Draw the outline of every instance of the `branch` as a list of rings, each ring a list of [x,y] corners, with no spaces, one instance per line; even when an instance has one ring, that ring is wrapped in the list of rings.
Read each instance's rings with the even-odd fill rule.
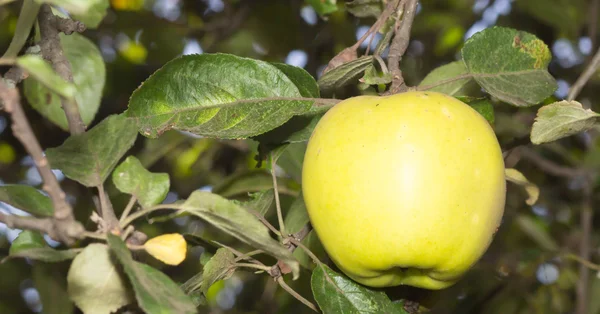
[[[8,228],[15,229],[22,229],[39,231],[43,233],[47,233],[51,237],[55,239],[58,237],[54,229],[54,224],[51,218],[36,218],[3,214],[5,213],[0,212],[0,222],[6,224]]]
[[[71,33],[75,30],[84,30],[85,28],[81,23],[70,20],[59,18],[54,15],[49,5],[45,4],[41,6],[38,18],[41,38],[40,45],[42,56],[51,63],[58,75],[69,82],[73,82],[73,77],[70,63],[66,57],[62,48],[59,35],[62,29]],[[71,134],[79,134],[85,132],[85,125],[83,122],[76,102],[65,98],[61,97],[61,104],[66,116]]]
[[[541,156],[534,151],[530,149],[522,147],[520,151],[522,157],[527,159],[534,164],[539,168],[544,171],[554,176],[570,178],[586,174],[583,170],[562,166],[555,163]]]
[[[400,62],[409,44],[411,29],[415,14],[418,0],[405,0],[403,16],[399,26],[395,31],[395,35],[390,46],[388,57],[388,68],[392,75],[392,85],[388,93],[392,94],[407,90],[400,68]]]
[[[43,180],[43,190],[47,192],[51,199],[54,209],[54,223],[53,230],[48,230],[49,235],[54,234],[53,238],[67,244],[73,243],[74,239],[79,237],[84,230],[82,225],[74,219],[72,208],[66,200],[66,195],[62,190],[54,174],[51,170],[48,161],[44,155],[42,149],[29,124],[20,102],[20,96],[16,88],[9,87],[6,83],[2,82],[0,85],[0,97],[3,101],[4,105],[4,110],[10,114],[12,118],[12,129],[15,136],[22,144],[33,159],[36,167],[40,174]]]
[[[586,261],[590,259],[591,236],[593,220],[593,203],[592,205],[593,191],[592,183],[589,179],[584,190],[584,197],[582,205],[582,210],[580,214],[580,224],[582,229],[581,233],[581,237],[579,245],[579,255],[580,259]],[[589,269],[586,265],[582,263],[579,268],[579,276],[576,288],[576,314],[584,314],[589,313],[587,309],[589,301]]]
[[[579,94],[582,89],[591,77],[598,69],[600,66],[600,50],[599,48],[590,63],[583,72],[578,78],[571,88],[569,92],[567,100],[570,101],[574,100]]]

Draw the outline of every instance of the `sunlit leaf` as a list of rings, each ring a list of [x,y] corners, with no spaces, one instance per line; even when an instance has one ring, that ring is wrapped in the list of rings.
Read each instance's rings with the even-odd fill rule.
[[[110,248],[122,266],[135,292],[137,303],[145,313],[152,314],[174,313],[189,314],[194,314],[197,312],[194,304],[190,298],[184,293],[178,285],[162,272],[148,265],[133,260],[131,254],[124,243],[119,237],[109,233],[107,236],[108,243]]]
[[[318,84],[315,80],[307,71],[302,68],[282,63],[270,63],[276,67],[286,75],[296,86],[303,97],[312,98],[316,98],[320,97],[320,93]]]
[[[395,306],[383,291],[375,291],[368,288],[353,281],[347,277],[332,270],[327,266],[324,265],[314,268],[311,279],[311,285],[314,297],[323,313],[328,314],[338,313],[353,314],[372,313],[409,314],[401,308]]]
[[[363,18],[368,17],[376,18],[380,16],[384,8],[384,4],[382,0],[353,0],[345,3],[347,11],[354,15],[354,16]]]
[[[147,137],[155,138],[164,132],[171,129],[186,131],[202,136],[235,139],[251,137],[273,129],[288,121],[293,116],[309,110],[313,101],[301,100],[302,94],[298,88],[299,80],[292,81],[289,77],[275,66],[267,62],[218,53],[216,54],[186,55],[170,61],[144,82],[131,96],[127,115],[136,121],[140,132]]]
[[[31,0],[24,0],[19,13],[17,22],[14,34],[8,48],[5,52],[2,58],[15,58],[19,53],[25,44],[30,34],[32,27],[35,22],[40,8],[40,4]]]
[[[225,280],[231,277],[235,271],[234,262],[235,264],[235,257],[232,252],[228,249],[224,248],[219,248],[217,251],[204,266],[203,275],[201,286],[201,290],[205,295],[209,288],[216,282],[220,280]]]
[[[419,88],[424,88],[438,84],[440,85],[426,89],[426,90],[439,92],[453,96],[465,94],[464,89],[465,85],[466,85],[473,80],[469,77],[453,80],[469,73],[469,72],[462,60],[449,63],[439,67],[430,72],[419,84]]]
[[[251,170],[236,174],[226,178],[221,182],[213,187],[213,192],[226,197],[231,197],[249,193],[250,192],[257,192],[271,188],[273,188],[273,181],[270,173],[264,170]],[[298,195],[300,188],[294,181],[284,178],[278,178],[278,186],[279,192],[288,195]]]
[[[48,88],[62,96],[68,98],[73,98],[76,93],[76,89],[74,85],[64,80],[56,73],[54,71],[49,63],[44,60],[40,55],[26,55],[18,58],[17,63],[20,67],[27,71],[31,76]]]
[[[326,93],[330,93],[342,87],[356,82],[362,76],[364,72],[373,62],[373,56],[364,56],[357,59],[340,65],[325,73],[318,81],[319,86],[322,92]]]
[[[136,127],[124,115],[111,115],[94,127],[85,133],[71,136],[59,147],[51,148],[47,149],[46,154],[52,168],[59,169],[68,177],[86,186],[91,187],[102,184],[123,155],[128,151],[135,141],[137,134]]]
[[[486,98],[471,97],[463,96],[454,96],[458,99],[464,102],[474,109],[484,117],[492,126],[495,122],[495,116],[494,107],[490,100]]]
[[[73,261],[70,267],[67,277],[68,289],[68,293],[71,299],[85,314],[109,314],[126,305],[134,302],[133,295],[129,290],[127,280],[113,260],[110,254],[108,246],[104,244],[92,243],[87,246]]]
[[[14,255],[21,252],[31,249],[44,248],[48,247],[47,243],[40,232],[28,230],[25,230],[20,233],[14,241],[13,241],[9,250],[9,255]]]
[[[517,106],[529,106],[537,104],[553,94],[557,87],[556,80],[547,72],[547,66],[551,59],[551,52],[545,43],[530,33],[503,27],[494,26],[477,33],[466,41],[462,50],[462,56],[469,72],[478,83],[491,95],[510,104]]]
[[[89,8],[82,12],[78,12],[72,11],[73,19],[83,22],[88,29],[96,29],[100,24],[106,15],[108,9],[110,5],[109,0],[86,0],[89,4]],[[50,0],[53,1],[60,1],[58,0]],[[70,0],[71,2],[76,0]]]
[[[73,313],[74,309],[74,304],[70,299],[67,292],[67,282],[66,277],[57,266],[57,264],[35,263],[32,267],[32,279],[36,289],[39,294],[44,314],[58,314]]]
[[[526,191],[528,195],[528,199],[526,201],[527,204],[531,206],[538,200],[540,192],[538,186],[528,181],[526,177],[522,173],[517,170],[513,168],[506,168],[505,171],[506,180],[516,184],[523,187]]]
[[[91,14],[96,10],[100,3],[106,2],[108,6],[108,0],[89,0],[85,1],[77,0],[35,0],[36,2],[41,3],[47,3],[56,5],[61,7],[73,14],[84,15]]]
[[[49,197],[33,187],[26,185],[8,184],[0,186],[0,201],[37,216],[52,216],[54,211],[52,203]]]
[[[243,203],[242,202],[242,206],[253,210],[260,214],[260,215],[265,216],[268,211],[271,207],[273,203],[274,199],[274,191],[272,188],[267,190],[256,192],[250,194],[251,199]]]
[[[164,200],[169,190],[170,182],[168,173],[153,173],[145,169],[137,158],[133,156],[128,156],[120,165],[116,167],[112,174],[112,179],[115,185],[121,192],[130,194],[135,196],[143,207],[149,207],[158,204]]]
[[[594,127],[599,120],[600,114],[596,113],[589,109],[584,109],[580,103],[576,101],[560,101],[547,105],[543,106],[538,110],[536,118],[531,131],[531,141],[535,144],[540,144],[550,142],[576,134],[585,131]]]
[[[76,33],[69,35],[61,33],[60,40],[66,57],[71,65],[73,76],[73,82],[76,88],[75,97],[83,123],[88,126],[93,120],[99,108],[106,79],[106,71],[103,58],[97,46],[91,41],[83,35]],[[67,120],[63,109],[59,95],[55,93],[39,82],[35,78],[31,77],[24,80],[24,93],[27,100],[34,109],[55,124],[65,130],[69,130]]]
[[[173,208],[182,210],[197,216],[224,232],[258,249],[262,250],[287,264],[293,270],[294,278],[297,278],[299,274],[299,265],[287,248],[282,245],[270,236],[269,231],[256,216],[237,204],[218,195],[202,191],[194,191],[184,203]]]
[[[337,0],[305,0],[308,4],[312,6],[316,12],[320,15],[325,15],[330,14],[337,11],[337,9],[338,9],[336,4]]]
[[[144,243],[144,248],[150,255],[167,264],[172,265],[178,265],[186,258],[187,250],[187,244],[183,236],[177,233],[170,234],[164,234],[153,238]]]

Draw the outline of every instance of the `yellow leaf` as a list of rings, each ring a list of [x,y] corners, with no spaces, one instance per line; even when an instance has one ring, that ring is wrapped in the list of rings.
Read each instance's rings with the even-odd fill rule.
[[[187,251],[187,244],[184,238],[181,234],[173,233],[175,234],[165,234],[148,240],[144,245],[144,249],[151,255],[166,264],[173,265],[178,265],[185,259]]]
[[[522,173],[515,169],[511,168],[506,168],[505,173],[506,179],[511,182],[521,186],[525,189],[529,196],[526,202],[530,206],[534,204],[538,200],[540,192],[538,186],[528,181],[526,177]]]

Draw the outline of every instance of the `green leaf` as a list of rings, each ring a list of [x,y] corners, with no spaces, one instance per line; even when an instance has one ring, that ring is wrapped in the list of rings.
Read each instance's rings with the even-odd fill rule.
[[[0,201],[37,216],[44,216],[49,217],[53,215],[54,211],[52,203],[49,197],[33,187],[26,185],[8,184],[0,186]]]
[[[81,13],[75,12],[72,14],[74,19],[83,22],[88,29],[96,29],[100,24],[106,15],[108,9],[110,5],[109,0],[88,0],[89,4],[89,8]]]
[[[111,250],[123,267],[126,274],[129,279],[135,293],[138,304],[145,313],[152,314],[176,313],[187,314],[196,314],[196,307],[192,301],[181,289],[178,285],[162,272],[142,263],[134,261],[128,249],[123,241],[117,236],[109,233],[107,236],[107,241]]]
[[[301,143],[293,143],[288,145],[288,146],[280,157],[277,164],[284,170],[286,174],[292,177],[297,183],[301,184],[302,180],[302,169],[304,158],[305,153],[307,146],[306,141]]]
[[[203,272],[203,276],[201,286],[201,291],[205,294],[207,293],[209,288],[216,282],[220,280],[225,280],[231,277],[235,271],[235,267],[233,265],[235,262],[235,257],[233,253],[228,249],[224,248],[219,248],[209,261],[205,264]]]
[[[83,121],[86,126],[92,122],[99,108],[106,77],[106,71],[102,55],[94,43],[82,35],[77,33],[67,35],[60,33],[60,40],[66,57],[71,64],[73,76],[73,82],[76,87],[75,98]],[[64,112],[61,105],[61,99],[58,95],[34,78],[30,77],[24,81],[24,93],[27,100],[34,109],[55,124],[64,130],[68,130],[68,123]]]
[[[150,77],[132,94],[126,114],[137,121],[139,130],[146,137],[154,138],[166,131],[172,129],[190,132],[200,136],[233,139],[240,139],[258,135],[278,127],[294,116],[308,111],[314,101],[302,100],[302,93],[296,85],[298,81],[294,75],[294,82],[284,73],[275,66],[266,62],[227,54],[215,54],[187,55],[170,61]]]
[[[296,143],[304,142],[308,141],[313,131],[317,124],[327,111],[333,107],[331,104],[327,106],[314,106],[307,112],[293,117],[287,122],[281,126],[263,134],[254,137],[253,139],[265,144]]]
[[[325,73],[318,81],[319,87],[322,92],[330,93],[342,87],[353,83],[357,81],[368,67],[373,64],[373,56],[364,56],[355,60],[341,64]]]
[[[306,4],[307,3],[312,6],[317,13],[322,16],[330,14],[337,11],[338,9],[336,4],[336,0],[306,0]]]
[[[153,173],[145,169],[137,158],[133,156],[129,156],[113,171],[112,178],[115,185],[119,191],[133,195],[137,198],[142,207],[149,207],[158,204],[164,200],[169,190],[170,182],[168,173]]]
[[[493,105],[488,98],[483,98],[463,96],[454,96],[458,99],[464,102],[470,106],[483,116],[492,126],[495,122],[495,116],[494,109]]]
[[[529,106],[537,104],[553,94],[557,87],[557,83],[547,70],[548,63],[551,59],[551,54],[546,44],[535,36],[529,33],[508,28],[495,26],[477,33],[467,40],[462,50],[462,56],[467,68],[476,81],[491,95],[503,101],[516,106]]]
[[[366,84],[371,85],[378,85],[387,84],[392,81],[392,74],[388,72],[384,73],[380,73],[375,66],[372,64],[367,67],[364,73],[364,75],[359,81]]]
[[[74,85],[62,79],[59,75],[55,73],[50,64],[44,60],[41,56],[35,55],[26,55],[17,58],[17,64],[31,75],[31,77],[37,80],[45,86],[55,92],[66,98],[71,98],[75,97],[76,89]]]
[[[515,221],[519,228],[535,242],[540,247],[546,250],[553,252],[557,251],[559,247],[555,240],[551,236],[546,227],[532,218],[523,214],[519,214],[515,217]]]
[[[378,313],[403,313],[390,300],[384,292],[371,290],[364,286],[358,284],[347,277],[332,270],[325,265],[314,268],[311,278],[311,286],[314,297],[324,314],[342,313],[347,314]],[[327,274],[330,279],[328,281]]]
[[[251,199],[247,201],[242,203],[242,206],[253,210],[260,214],[261,216],[265,216],[268,211],[271,207],[273,203],[274,199],[274,189],[271,188],[267,190],[256,192],[250,194]]]
[[[27,250],[31,249],[44,248],[48,247],[47,243],[40,232],[28,230],[25,230],[20,233],[14,241],[13,241],[9,250],[9,255],[14,255]]]
[[[127,279],[118,268],[111,256],[108,246],[104,244],[92,243],[87,246],[73,261],[70,267],[67,277],[68,289],[68,293],[72,301],[86,314],[108,314],[113,313],[122,307],[134,302],[133,296],[129,290]]]
[[[52,168],[59,169],[68,177],[86,186],[91,187],[102,184],[123,155],[129,150],[134,143],[137,136],[137,132],[135,126],[129,119],[122,115],[110,115],[97,125],[85,133],[71,136],[59,147],[47,149],[46,154]]]
[[[522,173],[517,170],[513,168],[506,168],[505,171],[506,180],[507,180],[520,186],[524,187],[529,197],[526,201],[527,204],[531,206],[538,200],[540,192],[539,188],[534,184],[528,181],[526,177]]]
[[[269,231],[258,219],[257,217],[244,208],[231,201],[224,198],[218,195],[202,191],[195,191],[190,196],[183,204],[178,206],[177,208],[199,217],[224,232],[235,237],[245,243],[262,250],[287,264],[292,269],[295,280],[299,274],[299,266],[297,261],[293,257],[290,251],[270,236]]]
[[[319,86],[315,80],[307,71],[302,68],[282,63],[270,63],[281,71],[295,84],[299,91],[302,97],[313,98],[319,98],[320,96]]]
[[[48,247],[43,247],[41,248],[32,248],[20,250],[16,253],[10,255],[3,259],[0,263],[4,262],[11,259],[18,258],[26,258],[39,261],[52,263],[65,261],[70,260],[74,258],[81,252],[77,249],[58,250]]]
[[[213,187],[212,191],[224,197],[231,197],[241,195],[250,192],[259,192],[273,187],[273,181],[270,173],[261,169],[257,169],[239,173],[226,178],[221,182]],[[296,183],[289,179],[283,178],[278,178],[278,189],[280,193],[288,195],[298,195],[299,187]]]
[[[298,232],[309,222],[309,218],[302,194],[294,200],[289,209],[286,215],[284,220],[284,224],[286,228],[286,232],[293,234]]]
[[[421,82],[419,85],[420,88],[424,88],[435,85],[436,83],[447,82],[447,83],[427,89],[429,91],[435,91],[453,96],[460,95],[464,95],[464,87],[473,79],[469,77],[461,79],[449,81],[451,79],[456,78],[469,73],[468,69],[466,67],[464,62],[461,60],[449,63],[439,67],[430,72]]]
[[[32,277],[35,287],[39,294],[43,309],[43,314],[58,314],[73,313],[74,309],[74,306],[69,297],[67,291],[67,282],[65,276],[57,266],[56,264],[38,263],[34,263],[32,266]]]
[[[531,139],[532,143],[537,145],[558,140],[587,130],[593,128],[599,120],[600,114],[596,113],[589,109],[584,109],[580,102],[574,101],[559,101],[540,107],[532,127],[531,134]]]
[[[2,58],[15,58],[24,46],[28,39],[32,28],[36,20],[41,5],[31,0],[24,0],[18,18],[13,37],[9,45]]]
[[[345,3],[347,11],[357,17],[364,18],[369,17],[376,18],[380,16],[384,9],[384,5],[382,0],[354,0]]]

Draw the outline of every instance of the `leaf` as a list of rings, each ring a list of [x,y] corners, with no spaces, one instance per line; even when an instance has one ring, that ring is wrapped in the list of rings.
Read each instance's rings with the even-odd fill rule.
[[[309,222],[309,218],[304,200],[302,195],[299,195],[293,202],[290,207],[286,215],[284,220],[284,224],[286,228],[286,232],[293,234],[298,232]]]
[[[186,258],[187,250],[187,244],[183,236],[177,233],[173,233],[171,234],[164,234],[153,238],[144,243],[144,248],[149,254],[168,265],[178,265]]]
[[[137,132],[134,125],[124,115],[110,115],[97,125],[85,133],[70,136],[61,146],[47,149],[46,155],[52,168],[59,169],[68,177],[86,186],[91,187],[102,184],[123,155],[125,154],[134,143],[137,136]]]
[[[318,81],[320,89],[323,93],[330,93],[344,86],[351,84],[356,81],[373,62],[373,56],[364,56],[355,60],[341,64],[325,73]]]
[[[292,177],[297,183],[301,184],[302,180],[302,169],[305,152],[307,147],[307,142],[297,143],[289,144],[288,146],[281,156],[278,161],[278,165],[284,170],[286,174]]]
[[[363,77],[358,80],[361,82],[370,85],[382,85],[389,84],[392,80],[392,74],[388,72],[384,73],[380,73],[372,63],[365,71]]]
[[[313,98],[319,98],[320,96],[319,86],[315,80],[307,71],[302,68],[282,63],[270,63],[276,67],[286,75],[295,85],[298,89],[302,97]]]
[[[532,34],[525,32],[503,27],[494,26],[477,33],[466,41],[462,50],[462,56],[467,68],[474,78],[489,94],[515,106],[529,106],[537,104],[553,94],[557,87],[556,81],[547,71],[548,64],[551,59],[551,54],[546,44]]]
[[[74,19],[83,22],[88,29],[96,29],[100,24],[106,15],[108,9],[110,5],[109,0],[87,0],[90,4],[88,9],[81,13],[74,12],[73,15]],[[76,0],[70,0],[71,2]]]
[[[24,0],[19,14],[15,28],[13,37],[7,49],[2,57],[8,59],[17,57],[17,56],[26,43],[30,35],[31,30],[36,20],[41,5],[31,0]]]
[[[518,214],[515,218],[515,221],[521,230],[527,235],[538,245],[542,248],[549,251],[553,252],[557,251],[559,247],[555,240],[551,236],[547,230],[540,224],[530,217],[522,214]]]
[[[538,110],[536,118],[531,131],[531,139],[532,143],[538,145],[544,143],[550,142],[576,134],[588,130],[595,126],[598,121],[599,114],[589,109],[584,109],[580,103],[576,101],[559,101],[543,106]]]
[[[146,208],[160,203],[165,199],[170,187],[170,181],[168,173],[152,173],[145,169],[137,158],[133,156],[129,156],[112,172],[112,179],[116,187],[119,191],[133,195],[137,198],[142,207]]]
[[[274,189],[271,188],[267,190],[256,192],[250,194],[251,199],[247,201],[242,203],[242,206],[253,210],[260,214],[261,216],[265,216],[268,211],[271,207],[274,200]]]
[[[178,313],[183,314],[196,314],[196,308],[191,299],[182,291],[178,285],[162,272],[142,263],[134,261],[124,242],[117,236],[109,233],[107,236],[107,241],[111,250],[122,265],[127,276],[134,290],[138,304],[143,311],[148,314]]]
[[[269,144],[294,143],[307,142],[312,134],[313,131],[319,121],[329,109],[330,109],[334,106],[313,106],[308,112],[295,116],[281,126],[270,131],[252,138],[262,143]]]
[[[337,11],[338,9],[336,4],[336,0],[306,0],[306,4],[307,3],[312,6],[317,13],[322,16],[330,14]]]
[[[538,186],[528,181],[526,177],[522,173],[515,169],[511,168],[507,168],[505,171],[506,180],[514,183],[520,186],[524,187],[529,197],[526,201],[527,204],[531,206],[538,200],[540,192]]]
[[[221,182],[213,186],[213,192],[224,197],[231,197],[236,196],[250,192],[257,192],[271,188],[273,188],[273,183],[271,174],[266,171],[261,169],[257,169],[238,173],[226,178]],[[295,182],[285,178],[278,178],[278,189],[280,193],[288,195],[297,195],[299,187]]]
[[[469,73],[468,69],[466,67],[464,62],[462,60],[458,61],[455,61],[436,68],[432,71],[423,79],[419,85],[420,88],[425,88],[444,81],[448,82],[431,88],[427,88],[428,91],[435,91],[453,96],[465,94],[464,87],[473,79],[469,77],[451,81],[446,81],[451,79],[456,78]]]
[[[92,243],[87,246],[73,261],[70,267],[67,277],[68,289],[68,293],[72,301],[86,314],[109,314],[114,312],[126,305],[133,303],[134,300],[125,277],[117,267],[111,256],[108,246],[104,244]]]
[[[489,99],[485,98],[472,97],[462,96],[454,96],[458,99],[464,102],[470,106],[483,116],[492,126],[495,122],[495,117],[494,108],[492,104]]]
[[[79,254],[80,250],[76,249],[61,250],[57,250],[49,247],[45,247],[41,248],[33,248],[20,250],[16,253],[10,255],[4,258],[0,263],[2,263],[15,258],[26,258],[39,261],[46,262],[55,263],[73,259]]]
[[[31,249],[44,248],[48,247],[48,246],[41,233],[37,231],[25,230],[20,232],[16,239],[13,241],[9,250],[9,255],[14,255],[23,251]]]
[[[54,71],[49,63],[44,60],[41,56],[28,54],[17,58],[17,64],[29,73],[33,78],[37,80],[45,86],[55,92],[66,98],[73,98],[76,92],[76,88],[73,84],[68,82],[63,79],[56,73]]]
[[[195,191],[190,196],[183,204],[178,206],[178,208],[197,216],[224,232],[257,249],[260,249],[280,260],[285,263],[292,269],[294,279],[298,278],[299,274],[299,264],[293,257],[290,251],[270,236],[269,231],[254,215],[244,208],[218,195],[202,191]]]
[[[311,278],[311,286],[314,297],[324,314],[342,313],[346,314],[379,313],[404,313],[393,304],[384,292],[371,290],[364,286],[360,285],[343,275],[335,272],[325,265],[314,268]],[[329,281],[326,274],[330,277]]]
[[[149,78],[132,94],[126,114],[137,121],[139,130],[146,137],[155,138],[164,132],[171,129],[190,132],[197,135],[228,139],[240,139],[258,135],[278,127],[294,116],[309,110],[313,102],[309,100],[301,100],[302,94],[296,85],[296,76],[293,81],[275,66],[267,62],[220,53],[215,54],[187,55],[171,60]]]
[[[108,2],[108,0],[88,0],[84,1],[78,0],[34,0],[40,4],[47,3],[62,7],[63,8],[73,14],[83,15],[87,14],[91,11],[95,10],[98,5],[103,2]]]
[[[37,216],[42,216],[51,217],[54,212],[52,202],[49,197],[33,187],[26,185],[9,184],[0,186],[0,201]]]
[[[216,282],[220,280],[225,280],[231,277],[235,271],[235,267],[233,265],[235,262],[235,257],[232,252],[228,249],[224,248],[219,248],[209,261],[204,266],[201,288],[202,293],[206,294],[211,286]]]
[[[92,122],[99,108],[106,79],[106,71],[103,58],[99,50],[95,44],[83,35],[76,33],[69,35],[60,33],[60,41],[67,59],[71,64],[73,76],[73,82],[76,88],[75,97],[83,122],[87,127]],[[33,108],[53,123],[66,131],[68,130],[68,123],[61,104],[61,100],[59,96],[32,77],[24,80],[24,93],[27,100]]]
[[[354,0],[345,3],[347,11],[357,17],[362,18],[370,17],[375,18],[379,17],[384,10],[384,6],[382,0]]]
[[[57,268],[55,264],[37,263],[32,264],[32,277],[35,287],[39,294],[43,309],[43,314],[58,314],[73,313],[74,309],[74,305],[71,301],[67,292],[67,282],[64,274]]]

